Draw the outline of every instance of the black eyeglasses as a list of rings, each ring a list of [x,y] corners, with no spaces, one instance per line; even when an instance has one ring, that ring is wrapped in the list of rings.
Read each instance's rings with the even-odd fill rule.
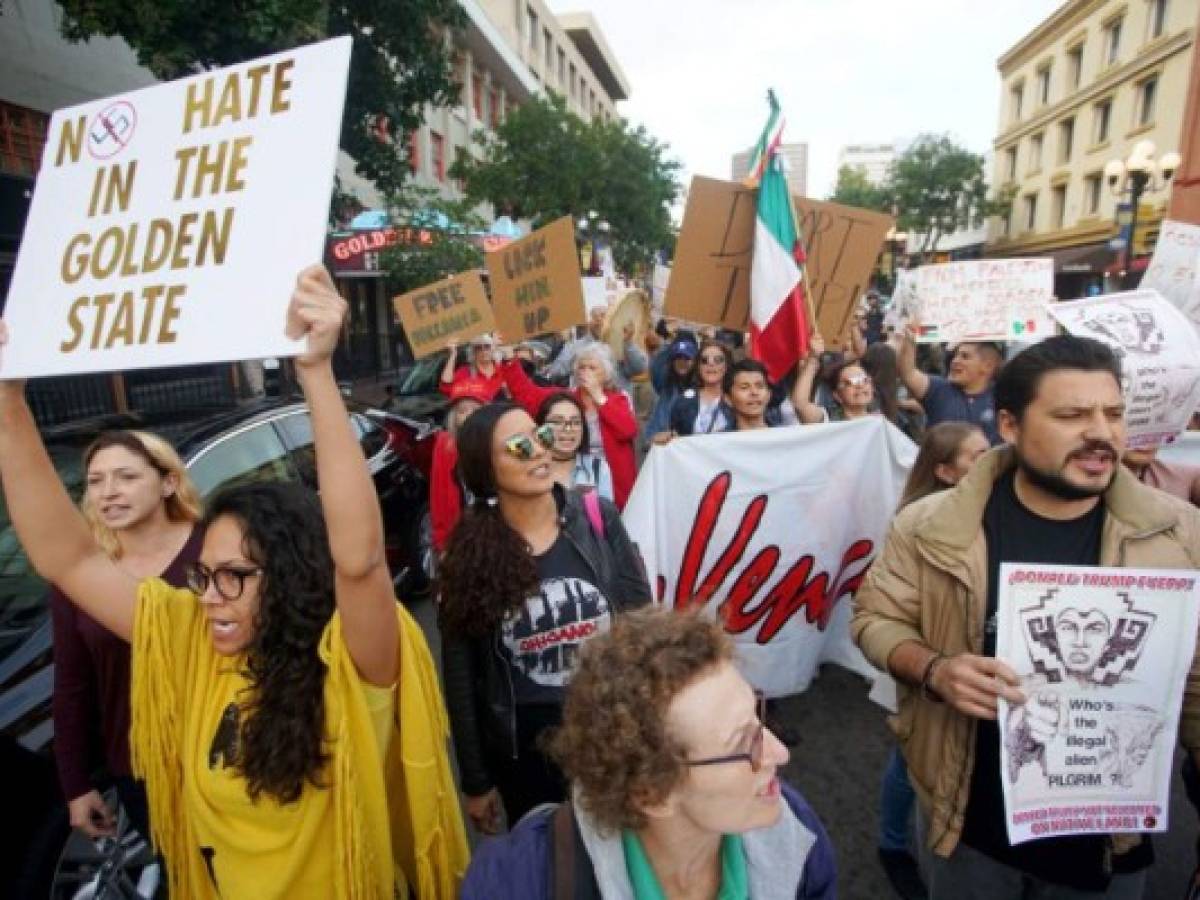
[[[753,772],[757,773],[762,769],[765,741],[766,697],[762,692],[755,691],[758,723],[747,750],[740,753],[694,760],[685,760],[685,765],[692,767],[714,765],[745,761],[749,763]]]
[[[565,430],[580,430],[583,422],[582,418],[578,417],[562,418],[564,417],[550,417],[545,420],[545,424]]]
[[[519,460],[526,461],[532,459],[536,452],[535,441],[543,447],[548,449],[554,446],[555,438],[554,429],[548,424],[544,424],[534,429],[532,437],[528,434],[516,434],[506,439],[504,443],[505,450],[512,456]]]
[[[244,568],[229,566],[218,566],[214,570],[199,562],[194,562],[187,567],[185,574],[188,587],[199,596],[204,596],[210,584],[214,585],[217,593],[224,599],[231,602],[240,599],[243,593],[246,579],[261,574],[263,570],[259,567]]]

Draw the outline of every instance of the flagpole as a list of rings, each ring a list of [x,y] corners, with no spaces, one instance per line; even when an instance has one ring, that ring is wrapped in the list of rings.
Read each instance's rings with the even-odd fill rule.
[[[801,267],[801,280],[805,301],[805,307],[809,321],[809,335],[816,335],[820,333],[807,274],[807,250],[805,250],[805,263]],[[800,222],[795,203],[795,199],[791,192],[790,184],[788,186],[787,194],[794,225],[798,238],[802,240],[803,233],[800,226]]]

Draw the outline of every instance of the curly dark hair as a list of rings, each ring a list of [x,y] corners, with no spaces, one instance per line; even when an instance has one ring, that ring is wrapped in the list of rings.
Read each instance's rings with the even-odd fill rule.
[[[240,729],[236,762],[252,800],[265,793],[283,803],[298,801],[306,782],[318,788],[328,756],[323,748],[325,717],[323,693],[327,668],[318,656],[318,644],[335,608],[334,567],[319,500],[312,491],[298,484],[263,483],[231,487],[218,493],[210,502],[205,517],[206,527],[225,515],[236,519],[244,530],[244,553],[263,569],[255,635],[246,651],[245,669],[251,688]]]
[[[665,719],[672,700],[686,687],[732,657],[732,643],[720,625],[693,612],[681,612],[655,607],[635,611],[614,618],[609,632],[592,637],[583,647],[564,702],[563,723],[548,740],[548,749],[570,780],[579,788],[579,802],[594,819],[602,834],[643,827],[647,820],[641,808],[663,801],[686,775],[686,749],[668,729]]]
[[[439,569],[440,623],[442,628],[454,634],[470,636],[487,636],[507,613],[520,607],[540,585],[536,563],[524,538],[505,521],[499,509],[492,457],[492,442],[498,422],[505,415],[520,408],[510,403],[496,402],[485,406],[473,413],[462,426],[457,436],[458,471],[464,485],[474,498],[472,505],[465,510],[450,537]]]

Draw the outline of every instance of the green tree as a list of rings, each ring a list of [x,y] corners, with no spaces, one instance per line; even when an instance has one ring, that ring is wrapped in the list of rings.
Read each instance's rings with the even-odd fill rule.
[[[833,202],[854,207],[885,212],[890,210],[891,202],[886,188],[871,182],[862,166],[843,165],[839,169],[837,182],[833,193],[828,199]]]
[[[466,17],[457,0],[279,0],[231,5],[213,0],[57,0],[63,9],[62,32],[68,40],[81,41],[98,35],[122,37],[135,51],[140,63],[161,79],[172,79],[215,67],[226,66],[332,36],[351,35],[353,46],[340,145],[355,159],[359,173],[385,191],[399,190],[408,174],[408,135],[421,126],[423,105],[447,106],[458,102],[459,89],[454,79],[447,34],[463,26]]]
[[[926,260],[935,252],[940,238],[957,230],[980,227],[988,217],[1005,214],[1011,204],[1011,194],[990,199],[984,171],[985,159],[957,145],[947,136],[923,135],[893,163],[886,188],[889,198],[899,211],[898,228],[921,236],[921,244],[916,251]]]
[[[674,241],[669,209],[679,190],[679,162],[667,157],[667,148],[641,127],[633,128],[623,121],[585,123],[567,109],[562,98],[554,95],[547,99],[530,100],[511,113],[492,135],[481,131],[475,136],[483,148],[479,159],[460,154],[449,174],[463,181],[469,203],[489,202],[497,212],[531,220],[536,228],[566,214],[576,219],[592,211],[610,223],[615,261],[622,271],[633,272],[649,263],[658,249],[670,249]]]
[[[406,241],[385,249],[380,258],[381,265],[387,274],[389,291],[394,295],[407,292],[458,273],[483,267],[484,259],[482,249],[470,234],[483,230],[484,222],[464,203],[448,203],[438,198],[436,190],[410,185],[389,195],[387,205],[390,220],[427,236],[427,241]]]

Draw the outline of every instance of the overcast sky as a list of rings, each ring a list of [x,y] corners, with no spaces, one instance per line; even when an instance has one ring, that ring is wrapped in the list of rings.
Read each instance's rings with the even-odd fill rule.
[[[1058,7],[1061,0],[909,0],[908,4],[881,0],[547,0],[555,12],[586,10],[594,15],[631,85],[631,99],[619,105],[624,115],[667,143],[685,168],[684,182],[694,174],[730,178],[730,156],[754,143],[767,115],[766,89],[774,87],[788,121],[783,140],[809,142],[809,196],[823,198],[833,189],[839,148],[846,144],[906,141],[922,132],[948,132],[973,152],[986,152],[995,135],[1001,91],[995,60]]]

